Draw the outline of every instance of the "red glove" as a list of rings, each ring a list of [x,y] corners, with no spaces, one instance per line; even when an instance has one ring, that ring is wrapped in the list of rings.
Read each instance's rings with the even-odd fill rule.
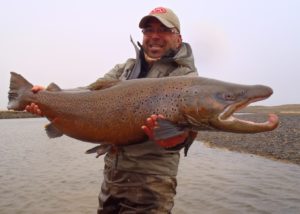
[[[150,140],[153,140],[154,138],[154,128],[158,127],[157,126],[157,121],[156,123],[157,118],[164,118],[164,116],[160,115],[151,115],[148,119],[147,117],[146,125],[144,125],[141,127]],[[170,148],[175,146],[184,142],[184,140],[188,137],[188,133],[186,132],[183,133],[183,134],[173,137],[163,140],[159,140],[155,142],[159,144],[159,145],[165,148]]]
[[[43,116],[41,111],[38,106],[39,105],[34,104],[36,103],[31,103],[31,104],[26,106],[25,109],[27,112],[38,115]],[[34,93],[36,93],[40,91],[46,89],[42,86],[33,86],[31,90]]]

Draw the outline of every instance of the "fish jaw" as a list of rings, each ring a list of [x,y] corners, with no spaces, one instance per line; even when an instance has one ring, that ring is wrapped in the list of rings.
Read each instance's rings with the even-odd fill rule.
[[[274,130],[278,125],[279,124],[279,120],[277,115],[273,114],[269,114],[269,117],[267,121],[261,123],[240,119],[235,117],[233,114],[239,110],[244,108],[250,104],[251,103],[258,101],[263,100],[270,96],[273,93],[271,92],[268,94],[250,98],[246,100],[235,103],[232,104],[226,107],[224,111],[220,113],[218,117],[215,118],[215,120],[211,121],[211,124],[221,130],[226,131],[238,133],[254,133],[270,131]]]
[[[225,119],[219,120],[218,125],[214,124],[214,125],[219,127],[220,130],[238,133],[256,133],[270,131],[274,130],[278,125],[279,124],[279,120],[277,115],[273,114],[269,114],[269,119],[265,122],[259,123],[251,121],[244,120],[231,116],[224,120]]]

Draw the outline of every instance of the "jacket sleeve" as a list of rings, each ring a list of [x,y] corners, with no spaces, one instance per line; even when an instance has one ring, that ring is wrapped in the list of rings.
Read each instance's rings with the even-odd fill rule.
[[[88,88],[93,88],[93,84],[94,85],[98,82],[104,81],[107,80],[121,80],[126,78],[127,74],[133,66],[135,61],[134,59],[129,59],[124,63],[115,65],[115,67],[113,68],[102,77],[97,79],[97,80],[89,85]]]
[[[124,70],[126,63],[121,63],[123,64],[118,64],[108,72],[102,77],[97,80],[110,79],[120,79],[121,76],[124,71]]]
[[[171,76],[186,76],[195,77],[199,76],[196,67],[195,69],[191,69],[187,67],[179,67],[177,68],[168,75]]]

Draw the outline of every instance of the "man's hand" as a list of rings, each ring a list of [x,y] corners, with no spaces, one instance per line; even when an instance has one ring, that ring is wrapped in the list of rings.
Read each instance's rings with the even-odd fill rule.
[[[148,119],[147,117],[146,125],[144,125],[141,127],[147,136],[152,140],[154,139],[154,127],[155,129],[158,125],[157,124],[157,118],[164,118],[164,116],[160,115],[151,115]],[[179,144],[183,143],[186,138],[188,137],[188,133],[186,132],[183,133],[183,134],[173,137],[163,140],[159,140],[155,142],[159,144],[159,145],[165,148],[169,148],[174,147]]]
[[[27,112],[38,115],[43,116],[42,112],[41,111],[38,106],[39,105],[34,104],[36,103],[31,103],[31,104],[26,106],[25,109]],[[36,93],[40,91],[46,89],[42,86],[33,86],[31,90],[32,90],[33,93]]]

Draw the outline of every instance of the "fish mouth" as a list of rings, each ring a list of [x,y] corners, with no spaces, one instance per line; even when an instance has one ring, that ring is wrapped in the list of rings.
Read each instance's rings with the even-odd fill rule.
[[[277,127],[279,123],[278,116],[274,114],[269,114],[269,117],[267,121],[260,123],[241,119],[234,116],[233,114],[238,111],[244,108],[250,104],[254,102],[260,101],[265,99],[271,95],[267,96],[264,96],[256,97],[246,100],[231,104],[231,105],[227,106],[223,112],[219,114],[218,118],[217,116],[217,122],[213,125],[215,125],[220,129],[231,132],[242,133],[255,133],[269,131],[273,130]]]

